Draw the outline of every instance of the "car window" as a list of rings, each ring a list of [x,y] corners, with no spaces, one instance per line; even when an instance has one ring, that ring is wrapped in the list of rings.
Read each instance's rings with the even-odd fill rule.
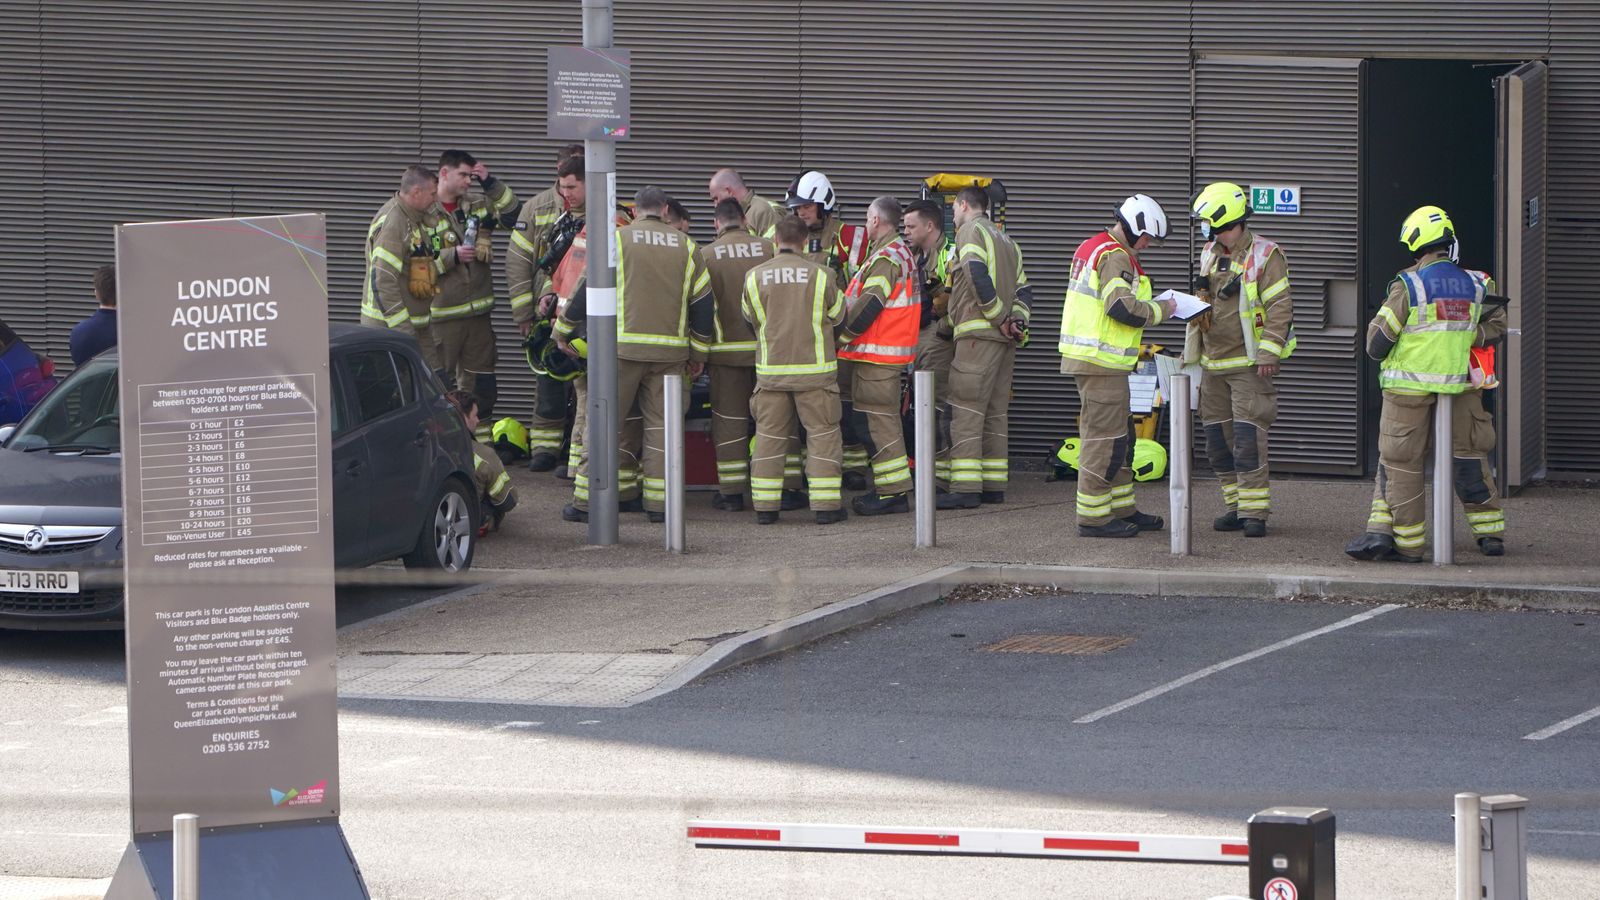
[[[356,415],[360,423],[367,423],[406,406],[404,395],[390,353],[382,350],[354,352],[346,356],[346,365],[350,375]]]
[[[329,405],[331,428],[332,435],[336,437],[344,433],[349,426],[349,419],[346,413],[344,396],[341,391],[334,390],[329,397]]]
[[[402,354],[393,354],[393,363],[398,374],[403,402],[407,405],[414,403],[417,398],[416,378],[413,368],[409,359]]]
[[[45,397],[14,433],[7,446],[19,450],[54,446],[120,451],[118,365],[114,359],[99,359],[88,363]]]

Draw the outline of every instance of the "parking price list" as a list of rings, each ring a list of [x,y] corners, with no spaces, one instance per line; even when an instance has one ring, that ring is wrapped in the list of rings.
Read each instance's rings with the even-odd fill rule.
[[[143,546],[175,546],[206,542],[313,534],[319,532],[321,519],[317,487],[316,376],[296,375],[140,385],[139,472],[142,502],[141,533]]]

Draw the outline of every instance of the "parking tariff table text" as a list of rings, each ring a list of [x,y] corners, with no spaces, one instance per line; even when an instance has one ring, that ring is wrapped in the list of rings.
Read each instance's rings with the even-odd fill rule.
[[[142,385],[138,389],[142,413],[139,428],[139,474],[142,504],[141,538],[144,546],[171,546],[218,541],[314,534],[320,530],[321,513],[317,488],[317,427],[314,374]]]

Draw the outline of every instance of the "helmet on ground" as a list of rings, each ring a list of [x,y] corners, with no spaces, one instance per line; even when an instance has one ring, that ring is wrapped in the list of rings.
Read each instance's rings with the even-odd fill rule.
[[[578,354],[577,359],[567,355],[554,340],[547,342],[541,350],[541,363],[543,374],[558,381],[571,381],[586,371],[587,343],[582,337],[575,337],[568,341]]]
[[[1449,247],[1455,243],[1456,237],[1452,220],[1443,209],[1431,205],[1418,208],[1404,220],[1399,239],[1412,254],[1419,254],[1429,250]]]
[[[1215,182],[1208,185],[1197,194],[1192,205],[1193,215],[1202,221],[1202,226],[1209,235],[1243,221],[1250,216],[1251,210],[1246,194],[1239,185],[1228,182]]]
[[[832,213],[836,206],[836,196],[830,181],[822,172],[813,170],[806,172],[795,179],[788,188],[786,203],[787,208],[794,209],[813,203],[820,205],[825,213]]]
[[[519,451],[525,455],[529,453],[531,445],[527,428],[515,418],[507,417],[494,423],[492,427],[492,434],[493,442],[498,450],[503,444]]]
[[[1158,441],[1142,438],[1135,442],[1132,470],[1135,481],[1157,481],[1165,475],[1168,459],[1166,450]]]
[[[1055,453],[1055,459],[1058,464],[1074,469],[1078,467],[1080,448],[1080,438],[1072,437],[1064,440]]]
[[[1164,241],[1168,234],[1168,217],[1157,201],[1145,194],[1134,194],[1122,202],[1116,209],[1117,220],[1123,227],[1130,242],[1148,234],[1156,242]]]

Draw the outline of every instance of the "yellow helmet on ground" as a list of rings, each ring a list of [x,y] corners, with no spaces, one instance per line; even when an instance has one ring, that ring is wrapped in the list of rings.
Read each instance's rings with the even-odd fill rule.
[[[1414,255],[1437,246],[1441,248],[1454,244],[1456,236],[1452,220],[1442,208],[1430,205],[1418,208],[1404,220],[1399,239]]]
[[[1212,233],[1229,227],[1248,218],[1251,210],[1247,195],[1241,186],[1229,182],[1215,182],[1208,185],[1197,194],[1192,205],[1193,215],[1204,223]]]
[[[1135,442],[1132,470],[1135,481],[1157,481],[1165,475],[1168,459],[1166,449],[1158,441],[1142,438]]]
[[[1055,458],[1060,464],[1075,470],[1078,468],[1080,448],[1080,438],[1072,437],[1064,440],[1055,454]]]
[[[505,443],[519,450],[524,454],[528,453],[530,448],[530,440],[527,428],[515,418],[507,417],[494,423],[492,430],[492,437],[495,444]]]

